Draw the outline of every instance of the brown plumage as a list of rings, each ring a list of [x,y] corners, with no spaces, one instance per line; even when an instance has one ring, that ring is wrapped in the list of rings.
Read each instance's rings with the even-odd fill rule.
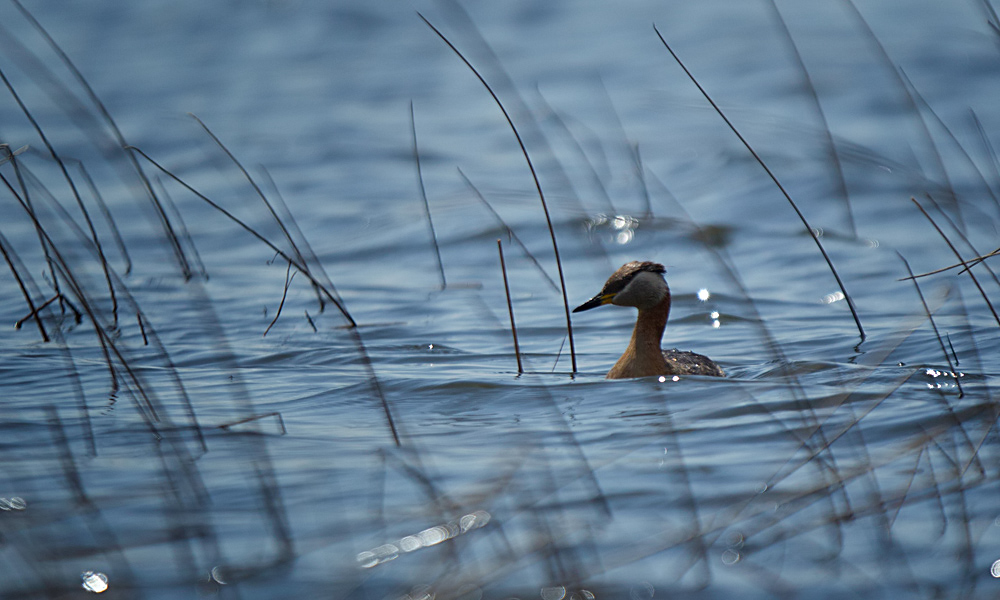
[[[607,304],[636,307],[638,311],[637,321],[628,347],[607,375],[608,379],[632,378],[659,375],[691,375],[724,376],[724,372],[717,364],[707,357],[693,352],[661,349],[661,341],[669,313],[671,301],[670,291],[663,276],[665,268],[658,263],[633,261],[622,266],[607,281],[598,295],[574,309],[573,313],[583,311]]]

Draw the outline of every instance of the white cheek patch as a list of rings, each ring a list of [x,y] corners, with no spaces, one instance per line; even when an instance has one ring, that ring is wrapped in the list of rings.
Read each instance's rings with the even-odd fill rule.
[[[621,306],[649,306],[659,303],[667,291],[667,286],[659,274],[644,271],[637,274],[631,280],[614,298],[612,303]]]

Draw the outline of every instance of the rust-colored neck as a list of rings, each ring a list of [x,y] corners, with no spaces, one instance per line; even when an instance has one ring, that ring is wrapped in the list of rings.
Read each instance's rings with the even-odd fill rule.
[[[671,370],[662,353],[661,342],[669,313],[671,300],[669,292],[659,303],[649,308],[639,309],[637,320],[628,346],[621,357],[608,373],[607,378],[612,379],[641,377],[664,374],[671,374]]]

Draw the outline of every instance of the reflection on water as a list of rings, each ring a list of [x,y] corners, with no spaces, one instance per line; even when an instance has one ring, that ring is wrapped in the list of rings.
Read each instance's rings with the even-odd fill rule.
[[[91,571],[87,571],[81,574],[81,578],[83,581],[82,586],[86,591],[94,593],[102,593],[108,590],[108,579],[106,575],[102,573]]]
[[[373,549],[359,553],[355,559],[362,568],[370,568],[395,559],[399,556],[399,552],[410,553],[420,549],[436,545],[485,526],[491,520],[488,512],[480,510],[463,516],[458,520],[426,529],[414,535],[408,535],[394,543],[384,544]]]
[[[640,223],[638,219],[625,215],[608,216],[603,214],[599,214],[585,221],[586,226],[591,235],[591,239],[598,243],[604,240],[609,240],[619,245],[625,245],[631,242],[635,236],[635,230],[639,227]]]
[[[582,297],[625,260],[666,263],[674,301],[666,340],[724,360],[731,377],[604,381],[604,371],[622,352],[624,314],[611,313],[574,325],[583,371],[569,375],[562,301],[549,233],[516,140],[473,74],[409,11],[390,3],[195,3],[30,5],[116,119],[123,143],[72,69],[14,3],[2,6],[2,70],[10,84],[0,104],[3,125],[0,320],[23,327],[0,328],[0,553],[2,598],[62,598],[81,591],[150,598],[233,597],[648,599],[690,594],[708,597],[994,598],[998,574],[996,357],[1000,350],[989,302],[999,294],[988,259],[960,276],[950,246],[908,199],[915,197],[965,258],[989,254],[998,224],[996,25],[970,7],[922,1],[902,7],[780,4],[790,40],[770,7],[738,2],[565,4],[524,2],[417,7],[463,49],[495,87],[523,135],[549,201],[570,297]],[[653,21],[792,194],[829,252],[870,336],[862,343],[831,273],[784,199],[656,43]],[[526,375],[515,370],[496,238],[510,239],[507,263]],[[447,284],[443,287],[418,186],[409,126],[410,100],[417,118],[422,175]],[[816,111],[789,44],[795,43],[824,114]],[[904,275],[896,250],[914,266],[928,310]],[[186,112],[196,112],[226,146],[222,149]]]

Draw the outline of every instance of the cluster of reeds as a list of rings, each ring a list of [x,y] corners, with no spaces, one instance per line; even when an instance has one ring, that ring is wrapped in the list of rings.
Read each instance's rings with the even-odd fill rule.
[[[950,337],[935,324],[941,301],[924,297],[920,282],[950,271],[971,279],[980,296],[960,311],[968,318],[983,308],[1000,324],[991,300],[1000,282],[989,266],[991,256],[965,236],[961,207],[968,202],[946,185],[912,201],[951,255],[936,272],[914,275],[901,255],[903,267],[924,309],[890,336],[869,340],[860,312],[813,225],[768,165],[687,68],[658,28],[651,32],[753,156],[811,238],[849,308],[865,351],[856,363],[864,369],[842,378],[838,392],[818,398],[759,312],[735,262],[678,203],[670,205],[695,241],[699,239],[742,302],[764,350],[759,362],[772,361],[793,410],[780,411],[760,400],[750,382],[735,394],[762,414],[788,452],[759,488],[720,510],[701,508],[696,471],[685,457],[691,423],[678,424],[671,410],[663,411],[662,435],[673,498],[687,519],[652,529],[625,552],[604,552],[600,529],[614,527],[614,496],[603,489],[600,475],[614,463],[596,465],[565,420],[552,388],[567,384],[567,377],[547,378],[532,391],[547,400],[562,455],[557,460],[537,437],[494,471],[479,509],[450,495],[423,464],[424,447],[410,439],[385,394],[357,324],[279,196],[267,192],[267,173],[255,177],[205,124],[193,116],[207,138],[244,178],[279,237],[271,238],[126,139],[84,77],[30,13],[14,0],[14,5],[74,80],[43,76],[66,106],[80,107],[75,123],[102,153],[91,160],[113,166],[126,190],[151,214],[191,296],[205,298],[199,287],[209,276],[168,189],[211,208],[228,229],[253,238],[287,268],[276,313],[262,336],[281,318],[286,295],[296,276],[315,292],[317,313],[333,305],[355,347],[372,402],[384,415],[386,448],[379,449],[383,469],[372,478],[400,477],[422,491],[427,513],[441,516],[434,525],[358,553],[356,569],[375,569],[419,548],[450,544],[438,577],[419,586],[390,587],[398,598],[462,597],[538,564],[552,584],[539,590],[544,599],[592,598],[601,575],[667,556],[674,577],[696,587],[712,586],[717,561],[746,564],[744,577],[769,594],[792,593],[773,559],[790,539],[820,536],[815,546],[831,565],[862,570],[846,559],[861,522],[876,524],[873,536],[888,558],[885,569],[911,584],[912,597],[933,597],[936,590],[913,571],[892,526],[903,511],[924,510],[959,553],[955,590],[969,597],[980,593],[983,557],[975,555],[981,534],[970,527],[968,495],[979,497],[997,484],[997,407],[987,382],[968,389]],[[264,435],[286,434],[281,411],[258,412],[245,385],[237,384],[225,402],[236,417],[207,426],[169,347],[131,289],[128,277],[136,267],[120,223],[89,173],[90,161],[53,142],[2,70],[0,78],[35,134],[30,145],[0,144],[0,174],[11,219],[0,224],[0,249],[23,310],[17,328],[30,328],[57,355],[75,406],[41,402],[52,461],[67,498],[50,513],[4,498],[0,509],[25,513],[21,522],[0,520],[0,532],[37,585],[18,588],[19,597],[62,597],[71,586],[65,574],[82,557],[99,557],[116,570],[115,589],[140,593],[147,584],[136,577],[133,557],[148,545],[169,544],[179,563],[203,577],[202,590],[286,575],[282,569],[302,555]],[[84,464],[120,442],[95,430],[93,413],[126,401],[148,434],[143,450],[156,459],[145,480],[159,491],[126,490],[145,499],[163,492],[170,498],[160,508],[167,525],[148,536],[117,527],[106,518],[107,497],[95,501]],[[923,368],[902,371],[892,387],[873,391],[866,383],[910,335],[930,328],[942,353],[926,362],[948,365],[934,376],[955,384],[934,391],[938,409],[893,444],[878,443],[869,427],[902,386],[928,374]],[[212,444],[236,455],[267,556],[256,563],[227,564],[206,481],[197,463]],[[529,170],[551,238],[555,278],[504,223],[503,227],[562,299],[572,375],[578,368],[563,267],[549,206],[520,123],[506,110],[509,101],[436,26],[420,16],[481,82],[505,118]],[[895,65],[849,0],[861,34],[871,40],[912,108],[912,117],[947,175],[931,125],[956,138]],[[858,235],[838,149],[805,66],[797,61],[822,130],[826,131],[830,166],[840,184],[849,235]],[[240,370],[224,329],[206,300],[201,326],[238,381]],[[93,540],[89,546],[32,542],[27,536],[56,527],[69,520]],[[423,179],[415,118],[411,107],[413,155],[443,289],[447,279]],[[647,197],[649,219],[656,201],[670,202],[655,174],[645,169],[637,145],[631,157]],[[979,125],[991,172],[960,152],[980,176],[993,203],[999,167],[987,132]],[[988,373],[971,327],[962,343],[969,373]],[[500,257],[518,372],[533,372],[522,364],[502,245]],[[489,558],[470,566],[461,557],[473,538],[495,543]],[[799,54],[777,8],[770,4],[791,57]],[[585,504],[590,530],[583,534],[573,526],[578,504]],[[97,353],[104,377],[100,384],[82,364]],[[474,195],[498,221],[503,222],[474,184],[459,173]],[[44,69],[47,60],[28,53],[21,60]],[[101,576],[85,570],[84,585],[100,586]],[[520,467],[529,458],[546,466],[529,472]],[[631,597],[648,597],[644,587],[636,586]],[[902,469],[911,477],[893,478]]]

